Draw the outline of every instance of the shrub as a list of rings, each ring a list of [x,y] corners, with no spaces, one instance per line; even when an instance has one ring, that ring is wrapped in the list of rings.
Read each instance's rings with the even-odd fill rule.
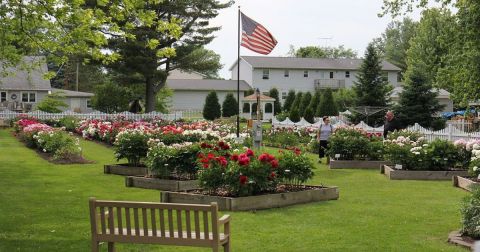
[[[475,239],[480,239],[480,187],[475,187],[477,188],[473,188],[472,194],[466,197],[464,200],[461,211],[462,215],[462,233]]]
[[[64,92],[55,92],[50,94],[49,94],[37,104],[37,109],[48,113],[59,113],[62,111],[59,107],[65,108],[69,106],[64,102],[65,98],[65,96]]]
[[[328,153],[332,158],[334,157],[341,160],[362,160],[366,159],[369,152],[368,147],[370,141],[366,134],[363,130],[347,127],[342,128],[337,128],[334,133],[329,139],[329,148]],[[336,154],[340,154],[339,158],[335,157]]]
[[[428,156],[427,160],[432,161],[428,164],[431,170],[447,170],[454,167],[459,160],[458,150],[456,146],[451,142],[447,140],[437,139],[430,143],[427,149]]]
[[[269,96],[275,99],[274,104],[274,115],[276,115],[282,112],[282,108],[279,97],[279,93],[277,89],[275,88],[271,88],[269,91]]]
[[[65,127],[66,130],[69,131],[73,132],[79,125],[80,120],[77,117],[73,116],[65,116],[59,120],[59,123],[61,127]]]
[[[405,138],[407,138],[412,141],[418,141],[418,139],[422,137],[423,140],[422,134],[418,133],[420,132],[405,130],[401,130],[399,131],[394,131],[389,133],[387,137],[387,139],[392,140],[396,139],[401,136]]]
[[[217,95],[215,91],[211,91],[207,96],[205,102],[205,104],[203,110],[203,117],[208,120],[213,120],[221,117],[221,110]]]
[[[471,157],[469,167],[469,173],[473,176],[478,177],[476,178],[480,177],[480,143],[477,142],[479,141],[473,141],[475,142],[471,147]],[[469,145],[467,143],[467,151]]]
[[[307,107],[306,111],[305,109],[304,119],[308,122],[313,124],[314,122],[314,112],[311,107]]]
[[[281,181],[286,184],[295,186],[299,186],[305,183],[307,180],[312,178],[314,174],[312,170],[314,167],[312,162],[307,155],[301,153],[301,152],[297,147],[292,151],[281,151],[277,161],[279,161],[278,176]]]
[[[230,117],[238,114],[238,103],[236,99],[234,97],[232,93],[228,93],[225,98],[222,105],[222,116],[225,117]]]
[[[51,132],[43,131],[37,133],[34,137],[37,142],[38,148],[44,152],[53,154],[53,160],[71,160],[81,155],[82,150],[79,144],[79,140],[71,136],[67,133],[63,131],[57,130],[55,131],[49,131]]]
[[[151,147],[147,154],[146,160],[145,162],[149,170],[156,176],[167,179],[173,177],[179,179],[195,179],[197,170],[196,163],[197,156],[200,150],[199,144],[194,144],[187,142],[180,144],[175,144],[168,146],[161,142],[150,142],[149,144]]]
[[[289,117],[292,122],[299,122],[300,120],[300,115],[299,111],[297,107],[292,107],[292,109],[290,111]]]
[[[125,157],[128,161],[128,164],[134,166],[140,166],[142,159],[146,157],[148,149],[148,142],[150,135],[142,130],[138,129],[126,129],[117,134],[116,139],[114,143],[115,149],[115,154],[117,161]]]

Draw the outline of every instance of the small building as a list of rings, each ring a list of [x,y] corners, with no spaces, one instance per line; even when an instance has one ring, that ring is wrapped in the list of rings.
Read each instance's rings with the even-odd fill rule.
[[[453,110],[453,102],[450,98],[450,93],[447,91],[443,89],[435,89],[434,91],[438,92],[437,96],[437,100],[438,100],[440,105],[444,105],[444,107],[441,112],[452,112]],[[395,87],[392,92],[390,97],[391,97],[392,102],[397,103],[398,103],[400,99],[399,94],[403,91],[403,87]]]
[[[45,57],[41,56],[26,56],[18,67],[9,67],[5,69],[6,77],[0,77],[0,110],[9,110],[19,112],[27,112],[35,110],[37,104],[43,100],[49,94],[58,91],[63,91],[65,96],[65,102],[70,106],[62,109],[85,113],[93,110],[89,106],[91,97],[95,95],[91,93],[73,91],[60,89],[53,89],[49,80],[44,78],[44,75],[48,73],[47,63]]]
[[[241,99],[241,104],[242,110],[240,116],[247,119],[257,119],[257,108],[258,110],[257,101],[257,94],[252,94]],[[274,115],[274,106],[275,98],[270,97],[262,94],[261,93],[259,98],[260,102],[260,120],[267,121],[273,119]]]
[[[171,99],[171,110],[175,111],[186,110],[202,110],[204,106],[206,97],[211,91],[216,91],[220,104],[222,104],[227,94],[232,93],[237,100],[237,81],[233,80],[200,79],[168,79],[166,85],[169,88],[173,90],[173,95]],[[253,88],[250,85],[244,81],[240,81],[240,100],[242,100],[244,96],[244,92]]]

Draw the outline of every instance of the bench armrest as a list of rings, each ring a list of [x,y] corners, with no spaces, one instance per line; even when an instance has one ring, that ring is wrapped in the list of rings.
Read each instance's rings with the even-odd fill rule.
[[[223,215],[218,221],[219,224],[222,225],[223,225],[230,222],[230,215]]]

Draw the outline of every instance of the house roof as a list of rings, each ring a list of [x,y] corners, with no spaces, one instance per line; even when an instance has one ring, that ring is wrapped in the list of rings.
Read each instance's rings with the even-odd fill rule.
[[[205,79],[171,79],[167,81],[167,85],[170,89],[175,90],[206,90],[210,91],[211,90],[232,91],[237,90],[237,80],[227,80]],[[240,82],[240,91],[246,91],[253,88],[246,82],[242,80]]]
[[[244,60],[254,68],[264,68],[297,69],[309,69],[354,70],[358,70],[363,62],[363,59],[349,59],[351,58],[343,59],[319,58],[308,58],[286,57],[279,57],[257,56],[240,56]],[[400,68],[399,68],[387,61],[382,61],[382,70],[387,71],[400,71]],[[230,68],[231,71],[237,63],[236,61]]]
[[[66,97],[93,97],[94,95],[93,93],[83,92],[69,90],[61,89],[52,88],[52,91],[55,92],[63,92]]]
[[[439,91],[438,92],[437,98],[445,98],[449,99],[450,97],[450,93],[447,91],[443,89],[436,89],[436,88],[432,90],[435,92]],[[392,90],[391,97],[394,98],[398,98],[400,93],[403,91],[403,87],[396,87]]]
[[[6,78],[0,76],[0,90],[50,90],[51,88],[50,81],[43,78],[43,75],[48,72],[45,56],[27,56],[22,58],[22,62],[16,67],[7,67],[5,70],[7,74]],[[0,67],[1,69],[1,62]]]
[[[260,101],[275,101],[275,98],[272,98],[272,97],[261,94],[260,95]],[[256,101],[257,99],[257,98],[256,94],[252,94],[252,95],[247,96],[242,99],[242,100],[249,101]]]

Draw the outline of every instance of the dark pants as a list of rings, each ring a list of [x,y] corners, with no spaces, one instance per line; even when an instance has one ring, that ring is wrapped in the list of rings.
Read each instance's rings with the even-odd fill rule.
[[[326,140],[320,140],[319,145],[320,146],[319,149],[319,158],[324,158],[326,153],[325,153],[328,148],[328,141]]]

